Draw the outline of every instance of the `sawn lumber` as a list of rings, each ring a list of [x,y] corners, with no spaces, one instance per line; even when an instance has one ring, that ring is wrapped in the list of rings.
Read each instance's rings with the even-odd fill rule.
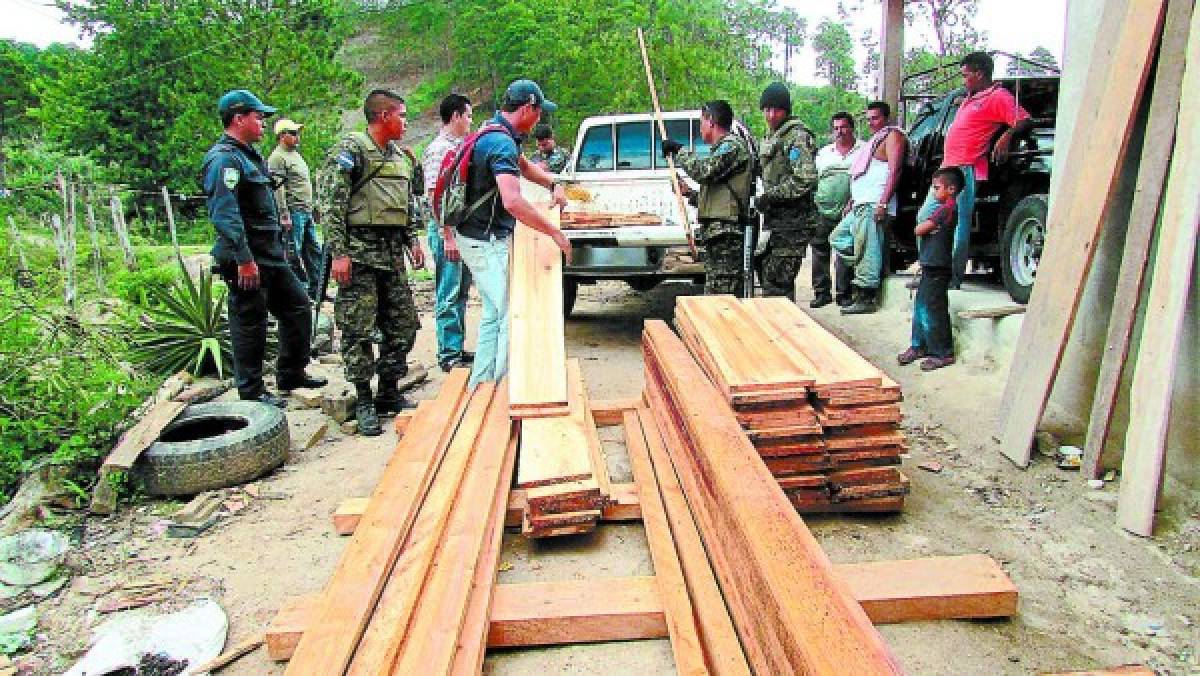
[[[566,414],[568,391],[564,327],[562,308],[562,254],[552,239],[523,224],[518,224],[512,236],[512,254],[509,275],[509,348],[508,371],[510,415],[515,419]],[[556,228],[559,221],[559,209],[544,205],[537,208]]]

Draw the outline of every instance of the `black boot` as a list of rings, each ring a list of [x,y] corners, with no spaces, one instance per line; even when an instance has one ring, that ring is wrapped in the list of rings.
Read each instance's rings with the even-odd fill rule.
[[[375,407],[378,414],[383,415],[391,413],[397,413],[412,406],[405,396],[398,389],[397,380],[381,378],[379,384],[379,391],[374,400]]]
[[[377,412],[374,403],[369,383],[356,383],[357,397],[355,408],[356,417],[358,424],[358,434],[365,436],[378,436],[382,434],[382,430]]]
[[[846,315],[865,314],[874,313],[877,309],[876,294],[878,290],[855,287],[854,292],[855,300],[853,304],[847,307],[841,308],[841,314]]]

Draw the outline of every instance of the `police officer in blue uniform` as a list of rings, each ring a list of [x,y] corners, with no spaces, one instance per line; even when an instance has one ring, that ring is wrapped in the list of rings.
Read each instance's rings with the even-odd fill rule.
[[[266,118],[276,113],[276,109],[265,105],[248,90],[231,90],[217,102],[225,134],[205,153],[201,173],[210,218],[217,232],[212,253],[216,269],[229,287],[228,307],[235,380],[240,398],[286,408],[286,400],[266,390],[261,371],[266,344],[268,311],[278,320],[279,348],[277,366],[277,383],[280,391],[323,386],[326,379],[307,375],[304,370],[309,360],[312,309],[306,291],[285,258],[283,234],[269,176],[263,157],[252,145],[263,138]]]

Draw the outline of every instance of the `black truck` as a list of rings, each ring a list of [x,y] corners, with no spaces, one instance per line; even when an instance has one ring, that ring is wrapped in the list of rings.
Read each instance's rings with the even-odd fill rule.
[[[1044,242],[1059,87],[1057,74],[997,78],[997,82],[1009,89],[1035,122],[1034,128],[1022,137],[1013,140],[1009,160],[1002,165],[990,164],[988,180],[977,184],[976,206],[972,228],[970,257],[976,266],[981,264],[999,275],[1014,302],[1025,303],[1029,300]],[[933,172],[941,166],[945,135],[966,93],[961,87],[945,92],[945,85],[958,75],[957,66],[937,72],[928,71],[907,77],[902,86],[901,107],[910,143],[899,191],[900,210],[892,231],[891,269],[901,271],[917,259],[914,229],[917,213],[930,187]]]

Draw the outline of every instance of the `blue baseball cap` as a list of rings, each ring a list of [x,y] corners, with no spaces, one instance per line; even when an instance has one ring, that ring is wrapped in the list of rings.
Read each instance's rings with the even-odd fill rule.
[[[557,110],[558,106],[546,98],[541,88],[536,82],[526,79],[520,79],[511,83],[506,90],[503,103],[520,105],[531,103],[539,106],[546,112],[552,113]]]
[[[241,113],[256,111],[268,116],[275,115],[277,108],[263,104],[260,99],[248,90],[242,89],[228,91],[218,101],[218,114],[223,115],[228,112]]]

